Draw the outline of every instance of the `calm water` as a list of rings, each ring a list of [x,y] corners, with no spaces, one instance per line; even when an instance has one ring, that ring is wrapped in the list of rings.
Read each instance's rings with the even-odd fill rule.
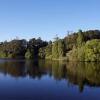
[[[100,64],[98,63],[79,63],[73,62],[75,63],[69,62],[71,63],[52,61],[43,61],[43,60],[32,62],[34,61],[16,60],[0,60],[0,100],[44,100],[88,100],[100,100]]]

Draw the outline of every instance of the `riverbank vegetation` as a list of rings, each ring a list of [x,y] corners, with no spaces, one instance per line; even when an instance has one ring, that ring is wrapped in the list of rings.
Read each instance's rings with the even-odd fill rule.
[[[94,30],[84,31],[80,30],[77,32],[75,32],[68,35],[62,39],[58,38],[60,37],[55,37],[54,41],[48,41],[50,42],[44,41],[40,38],[37,39],[33,38],[28,41],[27,41],[24,39],[21,40],[17,39],[12,40],[8,42],[9,41],[1,42],[0,45],[0,58],[18,58],[35,59],[42,59],[59,60],[76,61],[100,61],[100,31],[98,30]]]
[[[50,44],[44,48],[44,46],[41,50],[40,48],[41,51],[43,49],[44,52],[43,52],[45,56],[44,57],[45,59],[49,58],[48,59],[58,60],[57,59],[61,60],[74,61],[100,61],[100,31],[98,30],[94,30],[84,31],[84,32],[81,30],[77,31],[79,32],[73,33],[67,36],[63,39],[58,39],[60,38],[56,37],[54,42],[52,42],[52,46],[52,47],[49,46]],[[49,49],[49,51],[46,51],[46,49]],[[41,55],[42,52],[39,52],[40,54]],[[41,56],[39,57],[43,58]]]

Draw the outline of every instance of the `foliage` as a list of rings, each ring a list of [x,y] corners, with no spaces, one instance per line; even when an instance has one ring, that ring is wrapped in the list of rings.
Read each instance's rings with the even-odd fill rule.
[[[64,52],[64,50],[65,46],[64,48],[64,44],[63,40],[59,39],[61,40],[58,40],[58,51],[59,57],[63,57],[64,55],[65,50]]]
[[[19,56],[24,56],[25,52],[26,52],[26,48],[27,44],[26,40],[17,40],[15,39],[9,42],[5,42],[0,45],[0,52],[1,50],[4,54],[5,52],[6,57],[14,57],[15,58]],[[4,57],[5,57],[5,56],[4,55]]]
[[[7,57],[6,53],[5,53],[1,51],[0,52],[0,58],[6,58]]]
[[[64,49],[65,49],[63,40],[59,39],[55,41],[54,42],[52,46],[52,58],[57,59],[58,59],[64,56],[64,51],[65,53]]]
[[[39,53],[38,54],[39,58],[44,59],[45,57],[45,48],[43,47],[39,49]]]
[[[98,39],[93,39],[95,40],[88,41],[85,46],[85,53],[86,57],[85,55],[85,61],[100,61],[100,40]]]
[[[66,52],[72,50],[74,46],[75,47],[77,44],[77,36],[79,36],[75,33],[74,33],[72,34],[71,34],[64,38],[64,40],[65,48]]]
[[[44,41],[39,38],[38,39],[32,38],[34,39],[30,39],[28,43],[25,39],[19,40],[20,39],[15,39],[11,41],[7,42],[8,41],[2,42],[0,44],[0,54],[1,56],[0,57],[3,58],[21,58],[19,57],[23,58],[26,57],[24,58],[28,58],[24,55],[27,55],[29,59],[30,58],[38,57],[38,52],[39,48],[47,46],[48,42]],[[33,55],[31,56],[29,58],[29,55]]]
[[[45,52],[45,58],[48,59],[52,59],[52,43],[50,43],[47,47],[46,45]]]
[[[64,38],[65,47],[66,51],[66,53],[73,49],[73,47],[77,47],[78,42],[77,38],[78,40],[78,36],[81,31],[82,33],[82,34],[84,37],[85,38],[81,40],[85,40],[83,42],[86,42],[90,40],[96,39],[100,39],[100,31],[99,30],[95,30],[83,31],[85,32],[78,30],[80,31],[76,32],[70,34]],[[82,44],[83,44],[84,43],[82,43]]]
[[[41,38],[36,39],[34,38],[33,38],[29,40],[27,50],[28,48],[31,52],[34,51],[33,56],[37,58],[39,56],[41,58],[43,58],[43,55],[45,56],[46,55],[42,54],[43,53],[42,50],[44,51],[44,49],[39,49],[44,47],[47,46],[48,43],[45,41],[41,40]]]
[[[74,49],[70,51],[66,54],[67,60],[68,61],[77,61],[78,59],[78,53],[76,48],[72,48]]]
[[[100,61],[100,31],[98,30],[92,30],[86,31],[78,30],[80,31],[76,32],[70,34],[63,39],[58,39],[60,38],[56,36],[55,40],[52,42],[53,41],[46,42],[48,41],[43,41],[40,37],[36,39],[37,38],[33,38],[28,41],[27,41],[24,39],[21,40],[17,39],[12,40],[8,42],[8,41],[1,42],[0,45],[0,58],[22,58],[35,59],[39,57],[39,58],[46,59],[60,59],[58,60],[66,59],[70,61]],[[66,57],[65,55],[66,53]]]
[[[80,47],[84,41],[84,35],[81,29],[80,31],[79,29],[77,41],[77,45]]]
[[[25,54],[25,58],[28,59],[33,59],[34,55],[33,57],[33,52],[32,52],[28,49],[26,53]]]
[[[85,42],[87,43],[86,44],[79,48],[74,49],[67,54],[70,61],[71,60],[84,61],[100,61],[100,40],[98,39],[94,39],[90,41]]]
[[[58,49],[58,41],[55,41],[52,46],[52,57],[55,59],[59,58]]]

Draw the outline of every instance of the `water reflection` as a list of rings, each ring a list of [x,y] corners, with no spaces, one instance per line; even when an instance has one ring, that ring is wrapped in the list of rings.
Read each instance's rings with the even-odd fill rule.
[[[82,92],[84,90],[84,86],[88,85],[88,86],[92,87],[91,86],[95,87],[100,86],[100,64],[98,63],[93,63],[95,62],[89,63],[82,63],[72,62],[68,63],[66,62],[50,61],[38,60],[40,61],[29,61],[31,60],[23,61],[25,60],[21,61],[18,61],[14,60],[16,61],[6,60],[8,61],[4,60],[6,61],[0,61],[0,73],[6,75],[10,75],[12,77],[16,78],[23,77],[21,78],[29,76],[29,78],[35,79],[36,78],[40,79],[43,77],[41,76],[48,75],[50,77],[51,77],[55,80],[59,80],[57,81],[63,80],[67,80],[69,85],[77,85],[79,87],[79,91]],[[67,86],[67,83],[66,84]]]
[[[94,62],[90,63],[74,63],[74,66],[73,63],[69,63],[67,66],[67,73],[68,79],[70,83],[78,85],[81,92],[83,91],[85,85],[92,86],[97,87],[95,86],[100,86],[100,64],[99,63],[95,63]]]

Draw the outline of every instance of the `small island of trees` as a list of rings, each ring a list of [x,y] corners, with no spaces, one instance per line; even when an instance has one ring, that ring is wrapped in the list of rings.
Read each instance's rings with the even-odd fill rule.
[[[58,37],[56,37],[54,41],[48,41],[50,42],[44,41],[40,38],[37,39],[33,38],[28,41],[24,39],[18,40],[20,39],[14,39],[8,42],[6,41],[0,43],[0,58],[18,58],[33,59],[41,59],[58,60],[75,61],[100,61],[100,31],[98,30],[94,30],[84,31],[80,30],[77,32],[71,33],[71,34],[67,36],[62,39],[61,39]]]

